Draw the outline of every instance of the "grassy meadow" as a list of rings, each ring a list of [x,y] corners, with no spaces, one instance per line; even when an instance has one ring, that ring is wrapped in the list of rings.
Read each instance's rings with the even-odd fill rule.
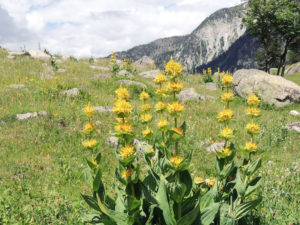
[[[90,193],[91,189],[87,186],[84,176],[87,167],[85,158],[90,158],[90,153],[82,147],[83,136],[80,132],[86,119],[82,114],[83,107],[89,102],[94,106],[113,106],[114,92],[119,86],[117,82],[120,78],[111,78],[104,80],[91,78],[96,74],[109,74],[109,72],[101,71],[90,68],[90,64],[109,67],[109,60],[102,59],[92,62],[87,59],[62,61],[56,65],[66,71],[59,73],[52,70],[50,62],[33,59],[27,56],[8,59],[6,51],[0,49],[0,224],[84,224],[83,215],[91,210],[80,197],[80,193]],[[263,166],[260,170],[263,180],[261,191],[264,199],[256,214],[260,222],[255,224],[300,224],[300,138],[299,133],[285,129],[286,124],[300,120],[288,114],[292,110],[300,111],[300,103],[281,108],[276,108],[266,104],[261,104],[262,116],[257,119],[262,131],[258,138],[260,147],[263,151]],[[185,141],[180,147],[184,149],[191,148],[195,149],[191,168],[194,176],[213,177],[215,172],[214,166],[215,155],[204,150],[212,143],[218,141],[218,134],[221,128],[216,119],[218,112],[222,110],[223,106],[220,101],[221,90],[212,91],[205,88],[199,76],[185,75],[184,80],[185,88],[194,87],[199,93],[213,96],[217,99],[201,102],[191,101],[185,103],[185,111],[183,116],[188,126]],[[113,113],[97,113],[97,140],[101,143],[103,180],[110,188],[115,182],[114,173],[117,162],[113,148],[106,143],[106,139],[110,137],[115,119]],[[237,132],[235,143],[243,146],[247,139],[247,133],[244,127],[248,120],[245,113],[246,101],[237,97],[232,104],[235,115],[233,125]],[[133,106],[140,106],[139,95],[143,88],[132,85],[128,87],[132,97],[131,101]],[[48,115],[21,121],[16,120],[16,114],[45,111]],[[135,76],[132,80],[139,81],[147,84],[147,90],[152,97],[152,103],[156,102],[155,89],[151,80]],[[72,88],[80,88],[80,93],[75,97],[67,97],[61,92]],[[138,121],[138,112],[134,111],[133,123],[137,134],[144,128]],[[285,77],[300,85],[300,74],[296,74]],[[19,89],[7,88],[12,84],[26,84],[25,88]],[[54,75],[52,80],[42,79],[50,74]]]

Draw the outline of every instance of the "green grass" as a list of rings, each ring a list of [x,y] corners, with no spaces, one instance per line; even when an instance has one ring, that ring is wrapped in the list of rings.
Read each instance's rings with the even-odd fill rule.
[[[90,79],[93,75],[102,73],[101,71],[91,70],[89,60],[69,61],[58,63],[59,68],[65,68],[67,72],[52,74],[57,78],[48,82],[41,79],[41,74],[48,74],[51,69],[44,65],[45,62],[25,57],[18,57],[14,59],[6,59],[7,53],[0,49],[0,72],[1,76],[0,93],[0,224],[83,224],[82,216],[90,210],[80,197],[80,193],[90,193],[91,189],[87,185],[84,178],[84,173],[87,168],[85,158],[91,158],[91,153],[85,150],[81,145],[83,138],[80,132],[86,118],[82,114],[82,109],[89,101],[93,105],[112,106],[114,99],[114,91],[119,85],[114,78],[103,81]],[[286,124],[298,120],[294,117],[289,115],[289,111],[293,109],[300,111],[300,104],[278,109],[270,106],[265,105],[262,111],[262,115],[258,120],[263,132],[258,137],[260,148],[264,150],[263,156],[263,166],[260,172],[263,176],[262,192],[264,199],[258,214],[262,224],[295,224],[300,223],[299,207],[300,191],[300,168],[299,155],[300,143],[299,134],[294,131],[289,131],[284,128]],[[199,77],[190,76],[185,79],[185,87],[193,87],[200,93],[208,94],[216,97],[216,101],[188,102],[183,117],[187,121],[188,129],[185,142],[180,146],[184,151],[188,148],[196,149],[191,167],[194,176],[210,177],[214,175],[214,167],[215,155],[204,151],[208,144],[203,145],[199,144],[204,140],[218,141],[218,135],[220,127],[216,120],[216,115],[223,107],[218,98],[222,94],[220,90],[210,91],[200,87],[201,83]],[[106,138],[110,137],[115,117],[109,113],[98,113],[94,118],[99,122],[97,126],[97,139],[101,144],[101,151],[103,155],[102,165],[104,181],[107,186],[107,191],[112,193],[111,187],[115,183],[114,172],[117,162],[115,158],[114,149],[106,144]],[[245,101],[240,98],[236,98],[232,105],[235,115],[234,127],[237,131],[236,145],[244,145],[247,137],[244,127],[248,120],[245,114]],[[47,111],[47,116],[21,121],[15,119],[16,114],[36,111]],[[60,91],[74,87],[81,88],[81,93],[75,98],[65,97]],[[140,87],[130,86],[133,106],[139,106],[138,94],[142,91]],[[18,90],[6,88],[10,84],[26,84],[26,88]],[[135,118],[134,123],[137,134],[142,130],[142,126]],[[94,63],[95,65],[108,66],[109,62],[105,60],[101,60]],[[285,77],[299,83],[299,74]],[[154,94],[154,88],[148,85],[149,94]],[[135,77],[133,80],[150,83],[141,78]],[[135,110],[133,118],[138,116]],[[155,96],[152,103],[157,101]]]

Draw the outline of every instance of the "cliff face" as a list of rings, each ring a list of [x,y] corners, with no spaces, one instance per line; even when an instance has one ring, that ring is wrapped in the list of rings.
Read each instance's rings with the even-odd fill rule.
[[[242,24],[242,16],[244,5],[240,5],[235,7],[222,9],[217,11],[207,18],[189,35],[159,39],[148,44],[138,46],[123,52],[116,53],[117,57],[122,58],[129,57],[136,60],[145,55],[147,55],[155,61],[157,65],[162,66],[164,61],[168,61],[171,56],[176,60],[180,62],[192,72],[203,67],[208,65],[211,67],[215,68],[219,66],[223,69],[227,69],[234,70],[242,66],[246,68],[256,67],[253,56],[258,47],[253,38],[246,33],[246,28]]]

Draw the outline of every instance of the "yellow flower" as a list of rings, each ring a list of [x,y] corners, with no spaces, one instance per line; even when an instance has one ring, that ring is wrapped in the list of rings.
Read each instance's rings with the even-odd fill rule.
[[[246,111],[247,115],[251,117],[258,117],[259,116],[261,111],[259,110],[261,109],[251,107],[249,108],[247,108]]]
[[[179,82],[175,82],[171,81],[167,83],[167,87],[166,88],[168,93],[173,94],[175,91],[175,93],[179,93],[183,88],[183,83]]]
[[[88,123],[86,124],[85,125],[85,126],[83,130],[83,132],[88,133],[92,132],[94,130],[95,126],[95,124],[93,123]]]
[[[129,178],[132,174],[133,174],[134,170],[130,168],[131,169],[126,170],[122,172],[122,177],[125,179]]]
[[[140,116],[140,120],[145,123],[147,123],[151,121],[152,119],[152,115],[150,114],[143,114]]]
[[[220,132],[220,136],[225,139],[227,139],[232,138],[233,134],[233,130],[227,127],[225,128]]]
[[[232,110],[230,109],[225,109],[225,110],[219,113],[217,117],[220,123],[221,122],[227,121],[231,120],[234,114]]]
[[[207,71],[209,75],[212,75],[212,72],[211,68],[208,68]]]
[[[166,76],[165,75],[160,73],[161,74],[158,74],[154,80],[155,84],[162,84],[166,82],[168,80]]]
[[[89,102],[88,104],[85,108],[84,106],[84,110],[83,110],[85,115],[89,117],[93,115],[94,115],[95,111],[94,109],[90,104]]]
[[[97,145],[97,141],[93,139],[91,139],[83,142],[83,146],[90,149],[96,146]]]
[[[114,92],[116,93],[118,99],[126,100],[127,101],[129,99],[130,95],[127,89],[126,88],[122,88],[122,86]]]
[[[151,134],[153,134],[153,131],[147,127],[146,129],[142,131],[142,134],[144,138]]]
[[[228,148],[226,148],[216,151],[217,156],[220,158],[225,158],[231,155],[232,154],[232,150]]]
[[[180,76],[183,69],[182,65],[178,62],[174,61],[172,57],[171,57],[170,61],[166,64],[165,69],[165,70],[170,76],[174,78],[175,77],[176,77]]]
[[[119,122],[117,123],[127,123],[131,120],[130,119],[129,117],[118,117],[115,119]]]
[[[222,80],[222,84],[226,86],[231,86],[232,82],[233,82],[233,78],[230,74],[226,74],[223,78]]]
[[[169,124],[167,120],[163,120],[163,119],[159,121],[157,125],[159,129],[160,128],[161,129],[167,127]]]
[[[216,180],[216,178],[214,178],[210,177],[210,178],[205,180],[205,183],[210,187],[211,187],[215,184]]]
[[[132,108],[132,107],[129,102],[128,102],[124,100],[120,99],[121,100],[117,100],[114,105],[113,112],[117,113],[118,114],[127,114],[131,112]]]
[[[156,93],[157,94],[161,96],[162,97],[164,97],[166,92],[166,90],[165,89],[161,87],[162,88],[157,88]]]
[[[115,131],[125,134],[130,134],[132,131],[132,125],[129,123],[121,123],[119,124],[114,127],[115,129]]]
[[[147,92],[143,91],[140,95],[140,100],[147,100],[149,98],[149,94]]]
[[[249,97],[247,102],[249,106],[257,106],[258,105],[260,101],[258,97],[254,94],[251,94]]]
[[[126,146],[121,148],[120,155],[124,158],[126,158],[135,153],[135,150],[133,146],[132,145],[128,145]]]
[[[167,107],[167,104],[164,102],[160,102],[162,101],[158,102],[155,106],[156,111],[160,112],[164,111]]]
[[[223,103],[224,101],[224,103],[232,101],[234,97],[234,94],[231,92],[227,92],[229,93],[224,93],[221,97]]]
[[[254,142],[250,141],[251,142],[247,142],[245,146],[245,150],[251,152],[255,152],[258,148],[256,144]]]
[[[149,104],[144,104],[142,105],[141,106],[141,110],[142,112],[146,112],[150,110],[151,109],[151,105]]]
[[[96,166],[98,165],[97,161],[93,159],[92,161],[91,159],[92,164]]]
[[[247,128],[248,133],[253,134],[257,133],[258,132],[260,128],[259,125],[258,125],[254,123],[250,123],[246,125],[246,130]]]
[[[196,184],[204,183],[206,181],[200,177],[197,177],[194,179]]]
[[[218,67],[218,73],[220,73],[220,67]]]
[[[178,134],[182,136],[184,136],[184,132],[182,128],[178,128],[175,127],[171,129],[176,132]]]
[[[183,157],[177,156],[173,156],[172,158],[171,156],[170,162],[176,167],[180,165],[184,159]]]
[[[178,102],[172,102],[172,103],[168,105],[168,110],[171,115],[175,117],[176,117],[180,116],[178,114],[182,112],[184,110],[184,106]]]
[[[203,75],[206,75],[207,73],[205,69],[203,69]]]

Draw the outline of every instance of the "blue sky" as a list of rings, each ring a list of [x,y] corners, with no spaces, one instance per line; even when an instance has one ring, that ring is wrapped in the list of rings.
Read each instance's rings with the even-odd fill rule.
[[[25,47],[28,49],[36,49],[39,45],[43,48],[47,48],[52,53],[73,55],[78,57],[103,56],[109,54],[111,50],[117,51],[125,50],[137,45],[147,43],[156,39],[176,35],[182,35],[190,33],[194,29],[208,16],[215,11],[221,8],[234,6],[241,3],[241,0],[149,0],[113,0],[109,1],[105,0],[0,0],[0,19],[10,26],[2,25],[3,29],[0,30],[0,46],[15,50]]]

